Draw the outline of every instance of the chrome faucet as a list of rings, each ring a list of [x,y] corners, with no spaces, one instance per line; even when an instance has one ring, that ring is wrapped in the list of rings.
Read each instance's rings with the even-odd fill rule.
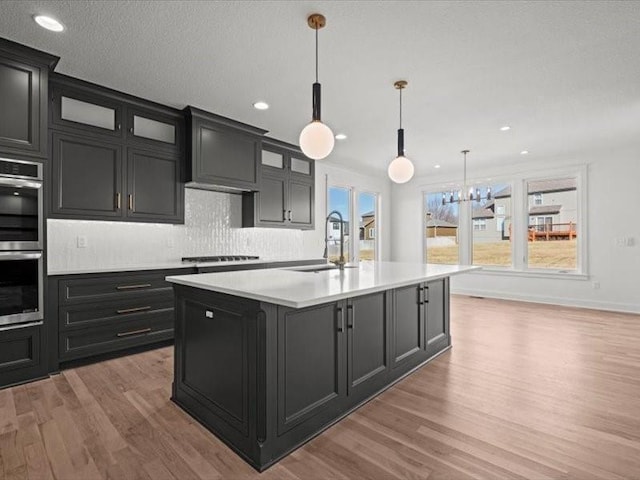
[[[340,256],[338,260],[331,262],[337,265],[340,270],[344,270],[345,263],[344,252],[344,223],[343,218],[340,212],[336,210],[332,210],[328,215],[325,222],[325,247],[324,251],[323,258],[328,259],[328,242],[329,240],[327,231],[328,229],[328,223],[332,216],[332,215],[336,214],[340,220]]]

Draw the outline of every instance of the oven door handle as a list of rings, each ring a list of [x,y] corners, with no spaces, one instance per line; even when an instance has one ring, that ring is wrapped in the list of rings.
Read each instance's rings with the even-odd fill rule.
[[[39,326],[43,325],[43,321],[41,320],[42,321],[37,321],[26,323],[12,325],[1,327],[0,328],[0,332],[8,331],[37,326]]]
[[[0,252],[0,261],[23,260],[29,260],[40,259],[42,256],[42,252],[14,252],[10,251],[8,252]]]
[[[22,188],[26,188],[39,189],[42,187],[42,183],[37,180],[29,180],[16,178],[12,178],[0,177],[0,185],[12,187]]]

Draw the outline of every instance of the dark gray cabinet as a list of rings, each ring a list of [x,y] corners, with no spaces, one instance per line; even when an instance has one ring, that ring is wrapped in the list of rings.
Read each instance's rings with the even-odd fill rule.
[[[243,194],[243,227],[271,227],[305,229],[314,229],[315,189],[315,174],[313,161],[304,157],[299,149],[293,145],[271,139],[264,138],[262,145],[260,185],[258,191]]]
[[[392,360],[394,368],[408,364],[417,364],[424,358],[424,308],[422,301],[423,284],[402,287],[395,289],[393,293],[393,317],[392,340]]]
[[[45,159],[47,155],[47,137],[48,75],[58,62],[59,58],[4,39],[0,39],[0,152],[10,155],[23,155]]]
[[[184,217],[183,206],[184,188],[180,180],[180,165],[174,155],[130,148],[127,153],[127,201],[126,218],[139,219],[169,223],[179,223]]]
[[[185,111],[187,122],[187,129],[190,141],[187,146],[187,155],[186,182],[189,187],[238,193],[257,190],[259,186],[261,138],[267,131],[192,107],[187,107]]]
[[[50,313],[49,335],[51,350],[49,361],[51,371],[57,371],[60,363],[87,359],[98,355],[127,350],[173,339],[174,321],[174,303],[172,287],[165,280],[166,276],[194,273],[196,269],[180,269],[114,273],[53,276],[49,278],[49,297],[47,308]]]
[[[449,278],[444,278],[429,282],[395,289],[393,303],[392,356],[394,367],[418,364],[441,351],[450,345],[449,320]]]
[[[99,140],[92,137],[72,135],[54,131],[51,136],[52,162],[50,216],[68,218],[114,219],[121,218],[124,214],[122,207],[124,193],[123,184],[123,169],[122,146]]]
[[[172,399],[259,470],[264,469],[447,348],[450,344],[448,334],[448,280],[444,279],[297,309],[275,305],[176,284],[175,376]],[[425,322],[434,327],[431,351],[426,350]],[[431,319],[426,321],[428,307],[432,303]],[[437,328],[446,331],[444,335],[436,333]]]
[[[347,393],[353,404],[358,403],[377,389],[382,387],[387,380],[386,375],[389,368],[388,340],[390,311],[387,292],[380,292],[364,296],[349,299],[346,306],[347,350]]]
[[[0,388],[14,384],[46,376],[47,371],[45,359],[46,353],[46,336],[43,332],[44,327],[40,325],[5,327],[0,328]]]
[[[180,112],[98,86],[60,75],[53,75],[51,82],[53,106],[51,110],[50,127],[52,158],[51,175],[52,179],[50,217],[164,223],[184,223],[184,185],[182,180],[184,119]]]
[[[443,345],[448,345],[450,341],[449,324],[449,283],[448,279],[442,279],[427,283],[424,287],[424,293],[423,295],[426,312],[425,321],[426,326],[425,333],[426,333],[425,346],[428,355],[430,356],[442,350]]]
[[[344,304],[341,302],[301,309],[278,308],[278,368],[277,383],[278,397],[282,400],[278,404],[278,436],[319,415],[331,416],[345,392],[344,343],[345,320]]]

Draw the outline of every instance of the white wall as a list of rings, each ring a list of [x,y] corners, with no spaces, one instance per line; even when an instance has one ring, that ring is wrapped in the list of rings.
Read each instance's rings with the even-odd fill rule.
[[[640,287],[637,280],[640,270],[640,205],[638,199],[638,189],[640,182],[640,160],[637,153],[625,151],[596,154],[591,158],[574,159],[556,159],[552,161],[514,165],[491,171],[482,172],[483,176],[502,175],[519,172],[537,172],[563,165],[588,165],[588,205],[587,209],[588,229],[588,278],[581,280],[561,278],[544,278],[504,273],[497,274],[481,273],[465,275],[452,279],[452,292],[499,298],[515,299],[620,311],[640,312]],[[458,178],[433,176],[413,179],[408,185],[393,185],[391,198],[394,214],[391,220],[392,242],[391,259],[397,261],[422,261],[422,191],[428,185],[461,180]],[[632,246],[619,245],[622,238],[631,239]],[[598,289],[593,288],[594,282],[600,283]],[[469,178],[474,178],[474,172],[470,171]]]
[[[266,259],[290,259],[321,258],[324,247],[324,221],[326,214],[325,174],[337,179],[347,179],[355,185],[383,192],[383,211],[388,212],[389,188],[385,178],[381,180],[316,162],[316,231],[302,231],[298,230],[255,228],[241,228],[241,197],[237,195],[190,189],[185,190],[185,225],[175,225],[97,221],[63,220],[48,219],[48,273],[62,273],[90,269],[134,267],[142,268],[159,264],[177,264],[183,256],[218,255],[232,254],[257,255]],[[389,257],[389,235],[382,242],[384,256]],[[87,238],[86,248],[77,248],[79,235]],[[381,221],[389,216],[385,213]]]

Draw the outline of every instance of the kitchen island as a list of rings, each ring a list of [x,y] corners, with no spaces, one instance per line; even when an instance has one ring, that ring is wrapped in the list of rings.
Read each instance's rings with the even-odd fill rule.
[[[176,304],[175,353],[173,400],[257,469],[263,470],[402,378],[451,347],[449,328],[449,276],[477,269],[469,266],[381,262],[365,262],[339,270],[330,265],[175,276],[166,279],[174,285]]]

